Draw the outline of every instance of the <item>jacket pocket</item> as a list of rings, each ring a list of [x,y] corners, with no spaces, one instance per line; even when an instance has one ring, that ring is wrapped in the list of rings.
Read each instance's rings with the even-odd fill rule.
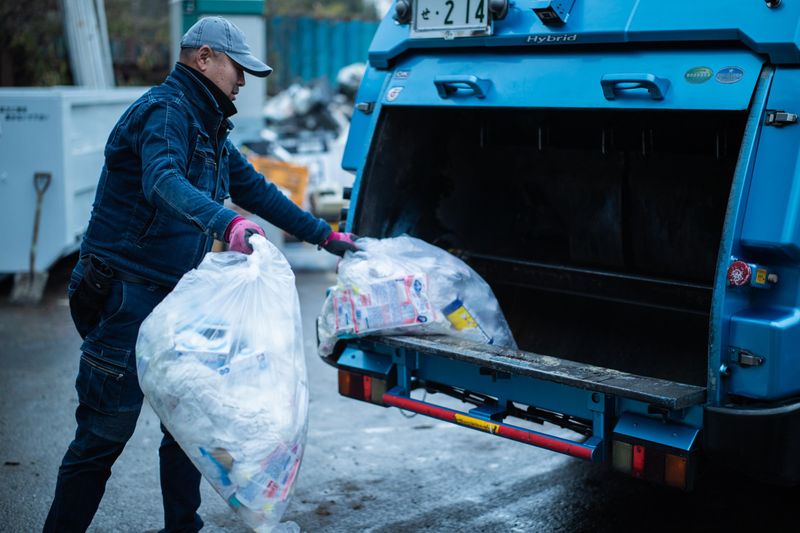
[[[157,208],[152,207],[147,219],[138,234],[135,244],[140,248],[145,246],[152,236],[157,234],[162,223],[162,219]]]
[[[214,150],[207,135],[199,131],[195,144],[195,147],[190,159],[188,167],[187,178],[195,187],[213,197],[215,187],[217,167]]]

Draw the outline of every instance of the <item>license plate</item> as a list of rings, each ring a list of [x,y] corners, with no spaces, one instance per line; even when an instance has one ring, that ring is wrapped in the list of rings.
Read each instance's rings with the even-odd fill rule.
[[[491,33],[490,17],[488,9],[488,0],[415,0],[413,7],[414,20],[413,29],[413,37],[425,37],[450,38],[487,35]]]

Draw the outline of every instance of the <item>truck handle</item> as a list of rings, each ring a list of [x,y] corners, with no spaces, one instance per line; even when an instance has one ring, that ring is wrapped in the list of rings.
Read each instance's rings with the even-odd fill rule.
[[[443,99],[458,95],[465,96],[473,95],[480,99],[485,98],[492,84],[491,80],[479,78],[473,75],[440,75],[434,77],[434,83],[437,89],[439,96]]]
[[[411,398],[407,395],[402,387],[396,387],[383,394],[382,400],[385,404],[463,426],[560,453],[587,460],[594,461],[601,461],[600,445],[603,440],[596,436],[591,436],[584,442],[577,442],[552,436],[547,434],[502,423],[483,419],[464,413]]]
[[[601,85],[604,97],[608,100],[614,100],[618,95],[618,92],[621,97],[623,92],[641,89],[646,89],[653,100],[663,100],[666,93],[670,87],[670,83],[668,79],[658,77],[649,73],[623,73],[621,74],[607,74],[602,76],[601,81]]]

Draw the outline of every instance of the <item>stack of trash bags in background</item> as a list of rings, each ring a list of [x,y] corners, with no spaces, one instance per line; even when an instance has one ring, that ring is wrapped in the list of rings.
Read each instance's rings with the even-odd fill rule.
[[[136,347],[139,382],[151,406],[200,472],[253,530],[265,532],[275,530],[287,506],[303,455],[307,429],[308,390],[299,302],[293,273],[281,252],[260,235],[249,239],[254,251],[250,256],[235,252],[209,253],[198,268],[184,275],[176,287],[142,324]],[[300,530],[292,523],[279,525],[278,530]]]
[[[337,285],[329,290],[318,324],[319,350],[322,357],[331,354],[337,340],[372,335],[448,335],[474,342],[517,348],[506,320],[490,287],[475,271],[458,258],[439,248],[419,239],[404,235],[398,237],[383,239],[361,238],[356,241],[359,251],[348,252],[338,267]]]

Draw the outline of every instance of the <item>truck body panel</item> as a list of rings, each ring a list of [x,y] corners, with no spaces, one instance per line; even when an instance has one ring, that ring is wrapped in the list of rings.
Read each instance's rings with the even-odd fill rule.
[[[800,6],[712,2],[574,1],[565,24],[544,24],[533,9],[549,2],[514,1],[503,19],[494,20],[485,35],[461,38],[445,32],[426,35],[386,15],[370,48],[370,64],[360,89],[342,166],[357,174],[346,219],[347,229],[371,238],[411,234],[453,252],[477,271],[492,287],[520,348],[514,350],[438,337],[374,337],[341,341],[328,362],[340,369],[340,392],[355,398],[405,408],[476,429],[607,464],[630,475],[689,489],[699,457],[717,459],[757,477],[787,484],[800,483],[800,464],[787,451],[767,460],[756,457],[800,439],[800,389],[798,264],[800,260],[797,170]],[[554,424],[578,433],[574,440],[549,439],[538,430],[507,423],[505,419]],[[465,412],[426,401],[427,392],[475,405]],[[776,437],[745,435],[756,428],[772,432]]]

